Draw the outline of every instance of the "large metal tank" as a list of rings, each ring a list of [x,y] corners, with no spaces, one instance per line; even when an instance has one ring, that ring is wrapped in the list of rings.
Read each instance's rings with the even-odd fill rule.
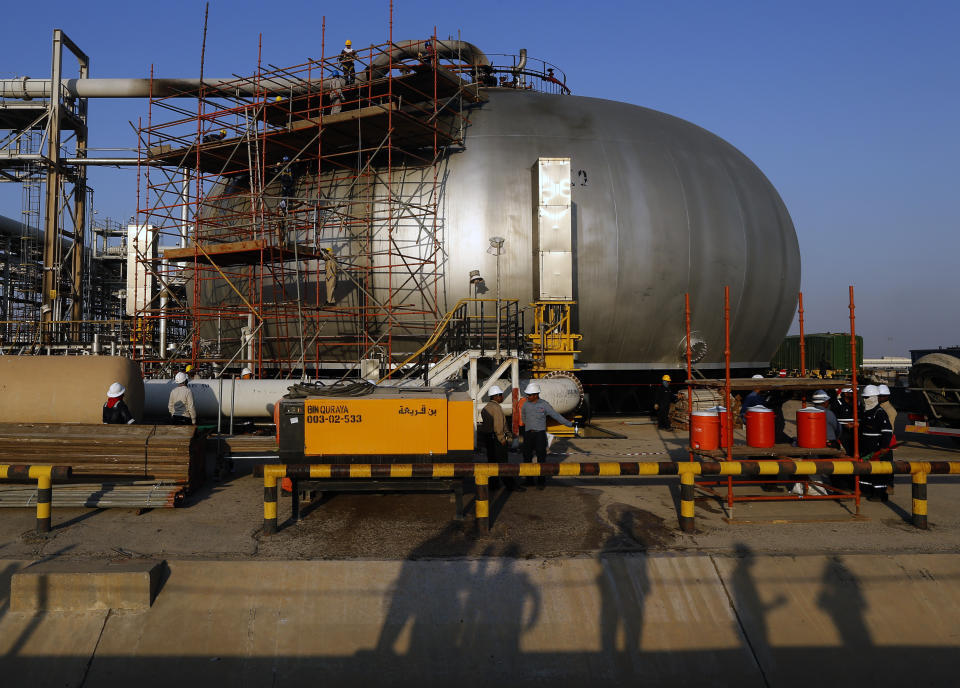
[[[491,235],[505,236],[507,250],[502,258],[503,294],[532,299],[534,170],[538,157],[571,157],[577,311],[583,339],[580,364],[587,369],[656,369],[678,365],[684,333],[684,292],[691,293],[692,327],[707,344],[703,363],[723,361],[723,287],[731,286],[731,353],[737,365],[765,367],[792,322],[800,279],[800,254],[794,227],[782,200],[762,172],[745,156],[724,140],[686,121],[647,108],[601,99],[493,89],[488,103],[471,114],[465,153],[451,157],[443,212],[449,240],[451,298],[466,296],[468,271],[479,268],[486,277],[496,274],[495,258],[485,252]]]
[[[654,110],[607,100],[497,88],[486,89],[487,101],[470,112],[463,150],[449,153],[440,164],[439,226],[445,259],[439,269],[439,307],[442,312],[470,293],[470,270],[480,270],[493,294],[497,259],[487,251],[491,236],[506,237],[501,263],[503,298],[534,299],[536,286],[533,281],[536,172],[539,157],[570,157],[572,182],[576,324],[583,336],[579,365],[586,371],[653,370],[678,367],[683,357],[685,291],[691,294],[692,326],[705,349],[700,366],[717,368],[723,361],[723,288],[730,286],[732,359],[735,366],[765,368],[792,321],[800,278],[799,248],[791,219],[774,187],[753,163],[729,143],[691,123]],[[348,306],[360,289],[342,279],[337,287],[337,302]],[[402,179],[408,189],[431,170],[393,172],[394,186]],[[207,302],[229,302],[229,288],[208,286]],[[316,196],[312,179],[306,174],[297,187],[302,199]],[[420,298],[402,269],[395,279],[408,282],[408,291],[397,303]],[[392,237],[401,246],[417,228],[397,226]],[[239,337],[240,323],[222,323],[221,337]],[[357,321],[344,319],[336,328],[343,335],[356,331]],[[417,342],[395,337],[395,349],[413,348]],[[349,238],[335,247],[343,255],[355,250]],[[386,283],[366,284],[368,291],[384,293]],[[381,184],[373,184],[375,197],[386,196]],[[266,346],[277,346],[270,325]],[[317,294],[305,288],[302,296],[312,302]],[[284,330],[289,337],[297,328],[290,324]],[[297,356],[293,342],[285,355]],[[341,203],[353,203],[352,196],[341,196]]]

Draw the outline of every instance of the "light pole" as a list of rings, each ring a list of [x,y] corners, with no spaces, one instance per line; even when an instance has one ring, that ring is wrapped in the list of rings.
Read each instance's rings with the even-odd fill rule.
[[[501,271],[500,258],[505,240],[503,237],[498,236],[490,237],[490,248],[488,252],[496,256],[496,347],[498,361],[500,358],[501,309]]]

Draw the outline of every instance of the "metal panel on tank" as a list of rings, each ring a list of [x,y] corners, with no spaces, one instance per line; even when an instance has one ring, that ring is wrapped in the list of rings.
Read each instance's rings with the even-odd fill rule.
[[[568,300],[573,298],[573,261],[571,227],[571,197],[570,158],[540,158],[537,165],[538,177],[537,240],[539,262],[538,267],[539,284],[538,295],[539,300]]]

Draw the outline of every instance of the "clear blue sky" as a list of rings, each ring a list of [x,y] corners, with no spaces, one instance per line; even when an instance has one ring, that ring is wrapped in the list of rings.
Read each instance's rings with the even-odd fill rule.
[[[645,105],[689,120],[725,138],[757,163],[779,190],[795,222],[801,247],[807,332],[847,330],[847,285],[856,286],[858,332],[864,335],[866,356],[905,355],[909,348],[960,344],[960,300],[956,297],[960,251],[960,206],[957,202],[960,159],[960,3],[955,0],[863,1],[678,0],[649,2],[517,2],[458,3],[448,2],[395,2],[394,39],[458,35],[492,53],[516,52],[520,48],[563,67],[574,93]],[[52,29],[61,27],[91,56],[93,77],[148,76],[151,63],[157,76],[198,76],[204,2],[137,3],[108,1],[83,4],[56,1],[36,4],[8,27],[0,51],[0,76],[48,77]],[[264,62],[291,66],[321,55],[321,20],[326,14],[328,55],[350,37],[358,46],[388,40],[389,2],[235,2],[211,1],[205,72],[209,77],[251,73],[256,69],[258,38],[262,33]],[[142,101],[92,101],[92,147],[136,146],[129,122],[147,114]],[[91,176],[99,215],[125,221],[136,209],[135,173],[97,170]],[[0,214],[18,217],[21,197],[11,185],[0,185]]]

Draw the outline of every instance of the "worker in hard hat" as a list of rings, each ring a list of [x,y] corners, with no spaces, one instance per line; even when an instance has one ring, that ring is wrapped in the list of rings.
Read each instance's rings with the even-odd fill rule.
[[[671,429],[670,414],[670,406],[677,401],[678,397],[671,388],[671,384],[672,380],[670,374],[664,374],[661,379],[661,384],[655,393],[654,408],[657,414],[658,426],[661,429]]]
[[[544,463],[546,459],[547,447],[547,434],[546,430],[548,417],[568,427],[575,427],[573,423],[557,413],[550,403],[540,398],[541,388],[537,382],[530,382],[524,390],[526,400],[521,409],[521,418],[524,429],[522,450],[524,462],[531,462],[535,452],[539,463]],[[537,481],[538,489],[543,489],[546,479],[542,476]]]
[[[253,379],[253,373],[249,368],[245,367],[241,370],[240,379],[245,380]]]
[[[503,390],[498,385],[493,385],[488,392],[488,401],[482,408],[480,413],[481,421],[477,429],[478,437],[478,446],[484,448],[488,462],[505,463],[508,459],[508,447],[512,437],[501,405],[504,398]],[[516,481],[507,479],[503,482],[508,489],[518,489]]]
[[[887,450],[890,446],[893,430],[886,412],[879,404],[879,388],[874,385],[866,385],[862,394],[864,410],[860,424],[860,454],[863,459],[886,461],[890,460]],[[888,497],[887,488],[892,485],[892,475],[863,474],[860,479],[861,486],[870,501],[887,501]]]
[[[226,138],[227,133],[226,129],[221,129],[217,132],[207,134],[202,137],[202,143],[209,143],[214,142],[221,141]]]
[[[356,59],[356,52],[352,47],[352,42],[348,39],[345,44],[338,57],[338,62],[343,73],[344,80],[347,85],[353,84],[355,80],[355,71],[354,62]]]
[[[176,387],[171,391],[168,402],[168,410],[170,414],[172,424],[197,424],[197,415],[192,391],[189,387],[189,376],[184,372],[178,372],[175,377]]]
[[[134,424],[135,420],[124,400],[124,396],[126,391],[124,386],[120,382],[115,382],[110,385],[107,394],[107,400],[103,406],[102,418],[103,424]]]
[[[840,441],[841,431],[841,427],[836,415],[830,407],[830,402],[831,398],[827,392],[823,390],[817,390],[813,395],[811,399],[814,406],[825,412],[827,446],[837,449],[841,448]]]
[[[765,406],[766,399],[760,388],[756,387],[749,392],[741,402],[740,416],[742,421],[745,421],[747,410],[755,406]],[[765,379],[762,374],[754,374],[751,379],[760,380]]]
[[[843,448],[848,456],[853,456],[854,452],[854,414],[853,391],[852,387],[847,387],[841,389],[838,397],[832,401],[831,407],[841,426],[841,434],[840,441]],[[862,416],[862,409],[858,409],[858,416]]]
[[[896,425],[897,410],[890,401],[890,390],[887,385],[882,384],[877,387],[879,392],[878,397],[880,407],[883,408],[887,415],[891,426],[893,430],[890,446],[891,449],[897,444],[895,435]]]

